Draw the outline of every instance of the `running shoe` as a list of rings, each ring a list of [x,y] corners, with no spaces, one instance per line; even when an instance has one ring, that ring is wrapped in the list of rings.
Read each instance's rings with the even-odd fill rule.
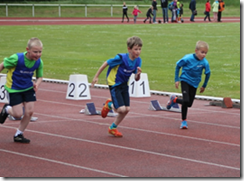
[[[107,99],[107,100],[104,105],[101,112],[101,116],[104,118],[106,118],[108,113],[111,109],[108,107],[108,103],[111,102],[111,99]]]
[[[23,135],[24,134],[20,134],[16,136],[14,136],[14,142],[25,143],[30,143],[30,140],[25,138]]]
[[[7,113],[5,108],[9,105],[7,104],[5,104],[2,109],[1,113],[0,114],[0,123],[3,124],[8,116],[8,113]]]
[[[176,99],[176,95],[172,94],[170,97],[170,99],[167,104],[167,109],[169,109],[175,104],[174,101],[175,97]]]
[[[187,129],[188,127],[187,121],[185,120],[184,119],[181,123],[180,129]]]
[[[121,133],[116,129],[118,128],[112,128],[111,130],[109,126],[108,133],[114,135],[116,137],[122,137],[123,136],[122,133]]]

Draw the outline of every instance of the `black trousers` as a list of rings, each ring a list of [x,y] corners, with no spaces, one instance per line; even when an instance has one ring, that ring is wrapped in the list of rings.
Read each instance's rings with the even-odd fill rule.
[[[217,16],[218,18],[219,23],[221,21],[222,13],[223,12],[218,12]]]
[[[128,22],[129,20],[127,13],[126,11],[126,13],[124,12],[122,16],[122,23],[124,20],[124,16],[126,16]]]
[[[183,97],[182,99],[178,98],[177,97],[176,103],[178,103],[182,105],[181,113],[182,119],[182,120],[186,120],[187,118],[188,107],[191,107],[195,98],[196,93],[197,89],[194,87],[183,81],[181,81],[181,85],[182,97]]]

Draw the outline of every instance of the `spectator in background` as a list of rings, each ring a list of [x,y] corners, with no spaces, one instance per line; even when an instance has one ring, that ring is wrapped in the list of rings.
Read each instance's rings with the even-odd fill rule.
[[[210,20],[211,22],[210,15],[211,5],[210,4],[210,0],[207,0],[206,4],[205,5],[205,15],[206,15],[204,19],[205,22],[208,17],[209,22]]]
[[[134,16],[134,24],[135,24],[137,19],[138,13],[142,13],[141,12],[136,5],[135,7],[134,5],[134,9],[132,13]]]
[[[179,15],[178,19],[180,22],[184,22],[183,17],[182,19],[183,13],[183,4],[182,3],[180,4]]]
[[[221,22],[222,12],[223,10],[224,12],[225,5],[224,1],[220,0],[219,0],[219,4],[218,13],[218,22]]]
[[[157,1],[155,0],[153,0],[152,4],[153,8],[153,23],[157,24],[155,23],[157,23],[156,20],[157,6]]]
[[[128,8],[127,7],[125,1],[123,4],[123,10],[122,23],[124,22],[124,16],[126,16],[127,20],[128,23],[129,21],[129,19],[127,13]]]
[[[148,17],[143,21],[144,23],[149,19],[150,19],[149,22],[150,24],[151,22],[151,17],[152,19],[151,14],[153,17],[152,9],[153,11],[153,7],[151,5],[150,8],[148,10],[146,16]]]
[[[214,21],[217,22],[218,16],[217,18],[218,14],[218,10],[219,4],[218,0],[215,0],[213,4],[212,4],[214,19]]]
[[[168,23],[168,0],[161,0],[161,6],[163,15],[163,19],[164,23]]]
[[[194,18],[195,16],[194,12],[196,9],[196,0],[191,0],[190,4],[189,5],[189,9],[191,10],[192,14],[190,20],[190,21],[194,22]]]

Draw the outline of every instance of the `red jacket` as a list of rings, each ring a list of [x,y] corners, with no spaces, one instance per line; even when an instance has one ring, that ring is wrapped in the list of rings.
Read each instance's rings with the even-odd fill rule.
[[[137,9],[134,9],[132,13],[134,16],[137,16],[139,11],[140,14],[141,12],[141,11]]]
[[[210,12],[211,8],[211,6],[209,2],[208,1],[205,5],[205,10],[206,12]]]

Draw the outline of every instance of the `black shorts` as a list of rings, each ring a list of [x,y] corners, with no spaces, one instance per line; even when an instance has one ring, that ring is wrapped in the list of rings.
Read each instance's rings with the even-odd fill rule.
[[[122,106],[124,106],[129,107],[130,105],[129,90],[128,90],[129,88],[127,83],[123,83],[123,84],[113,87],[109,87],[112,99],[113,104],[115,109],[117,109]]]
[[[36,97],[34,89],[32,87],[32,89],[22,92],[13,93],[9,93],[9,100],[10,100],[9,102],[10,106],[14,106],[20,104],[24,102],[31,102],[36,101]]]

